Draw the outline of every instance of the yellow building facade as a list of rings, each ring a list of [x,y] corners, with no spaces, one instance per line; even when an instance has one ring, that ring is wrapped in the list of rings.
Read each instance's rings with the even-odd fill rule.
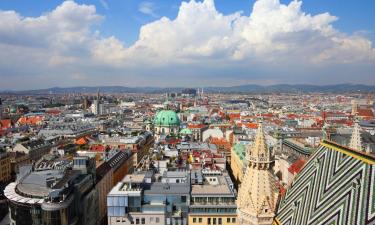
[[[242,144],[237,144],[234,144],[231,149],[231,163],[230,165],[232,172],[233,175],[236,180],[237,183],[241,183],[243,177],[244,171],[245,166],[244,166],[246,158],[245,159],[246,151],[246,146]]]
[[[213,170],[209,171],[202,171],[202,175],[194,173],[194,176],[198,177],[198,182],[194,181],[191,188],[191,199],[189,208],[188,221],[188,225],[221,225],[225,224],[230,225],[235,225],[237,222],[237,208],[236,201],[237,193],[234,187],[234,185],[228,173],[217,170],[218,171]]]
[[[229,215],[223,214],[218,215],[206,214],[202,214],[200,215],[189,215],[188,218],[188,224],[191,225],[215,225],[213,224],[220,225],[235,225],[237,222],[237,216],[232,214],[227,214]]]

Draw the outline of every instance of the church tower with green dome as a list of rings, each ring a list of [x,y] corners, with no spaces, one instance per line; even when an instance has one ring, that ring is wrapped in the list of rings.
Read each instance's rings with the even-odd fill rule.
[[[179,132],[180,126],[180,120],[176,112],[172,110],[162,110],[158,112],[154,118],[154,129],[156,140],[159,140],[161,136],[165,135],[176,134],[176,136]]]

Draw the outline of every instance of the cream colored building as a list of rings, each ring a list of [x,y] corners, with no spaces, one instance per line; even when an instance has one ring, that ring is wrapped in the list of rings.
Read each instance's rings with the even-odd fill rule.
[[[203,170],[201,176],[199,171],[192,171],[192,177],[197,177],[197,179],[192,179],[191,192],[191,200],[189,208],[188,223],[190,225],[205,225],[209,224],[214,225],[235,225],[237,220],[236,209],[236,191],[229,175],[220,171],[208,170]]]
[[[255,142],[251,149],[247,153],[248,165],[239,190],[237,202],[237,217],[239,225],[271,225],[274,217],[279,192],[277,187],[275,178],[272,171],[272,167],[274,163],[274,158],[266,143],[262,123],[259,123],[258,131],[255,138]]]
[[[361,135],[361,128],[358,123],[357,121],[354,125],[353,130],[352,128],[352,133],[349,145],[350,148],[361,151],[363,150],[362,140]]]

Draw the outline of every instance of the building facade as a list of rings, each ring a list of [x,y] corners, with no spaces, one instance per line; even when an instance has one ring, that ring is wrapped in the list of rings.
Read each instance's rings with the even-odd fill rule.
[[[39,160],[42,156],[46,154],[51,150],[52,146],[50,143],[46,142],[42,139],[38,139],[40,140],[35,140],[29,141],[22,143],[18,143],[13,147],[12,152],[23,152],[29,155],[30,160],[35,161]]]
[[[11,166],[10,155],[4,150],[3,152],[0,148],[0,184],[2,183],[6,183],[10,181],[11,179]]]
[[[109,193],[113,186],[113,171],[111,167],[108,163],[109,162],[104,162],[96,168],[96,186],[98,193],[98,206],[99,220],[101,224],[105,224],[107,212],[107,194]]]
[[[4,189],[4,194],[8,200],[10,212],[10,223],[13,225],[68,225],[72,224],[89,225],[95,225],[99,219],[98,214],[97,191],[94,186],[95,180],[95,163],[84,157],[74,158],[74,163],[73,168],[67,168],[42,170],[34,171],[31,166],[21,168],[19,178],[16,182],[11,183]]]
[[[19,173],[19,168],[28,165],[32,163],[32,162],[29,155],[24,152],[20,152],[16,151],[17,152],[9,152],[10,157],[11,169],[11,176],[14,181],[16,178],[17,173]]]
[[[157,178],[151,171],[147,171],[147,172],[135,173],[128,175],[111,190],[107,197],[108,215],[108,225],[127,225],[134,224],[187,225],[188,209],[190,198],[190,179],[181,179],[181,181],[186,180],[186,182],[180,183],[172,183],[170,182],[164,183]],[[167,180],[168,174],[164,174],[163,177]],[[189,176],[187,172],[185,176]]]
[[[233,225],[237,223],[236,207],[236,191],[229,175],[220,171],[204,170],[202,171],[199,170],[191,172],[192,181],[191,190],[191,197],[189,209],[188,224],[191,225],[205,225],[209,224],[226,225]]]

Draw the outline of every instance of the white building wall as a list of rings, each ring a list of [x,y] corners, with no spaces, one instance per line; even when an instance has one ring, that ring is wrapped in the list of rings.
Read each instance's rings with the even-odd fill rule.
[[[206,141],[209,137],[219,138],[223,138],[224,137],[224,133],[218,128],[214,128],[212,129],[208,129],[204,131],[203,130],[202,137],[202,141]]]

